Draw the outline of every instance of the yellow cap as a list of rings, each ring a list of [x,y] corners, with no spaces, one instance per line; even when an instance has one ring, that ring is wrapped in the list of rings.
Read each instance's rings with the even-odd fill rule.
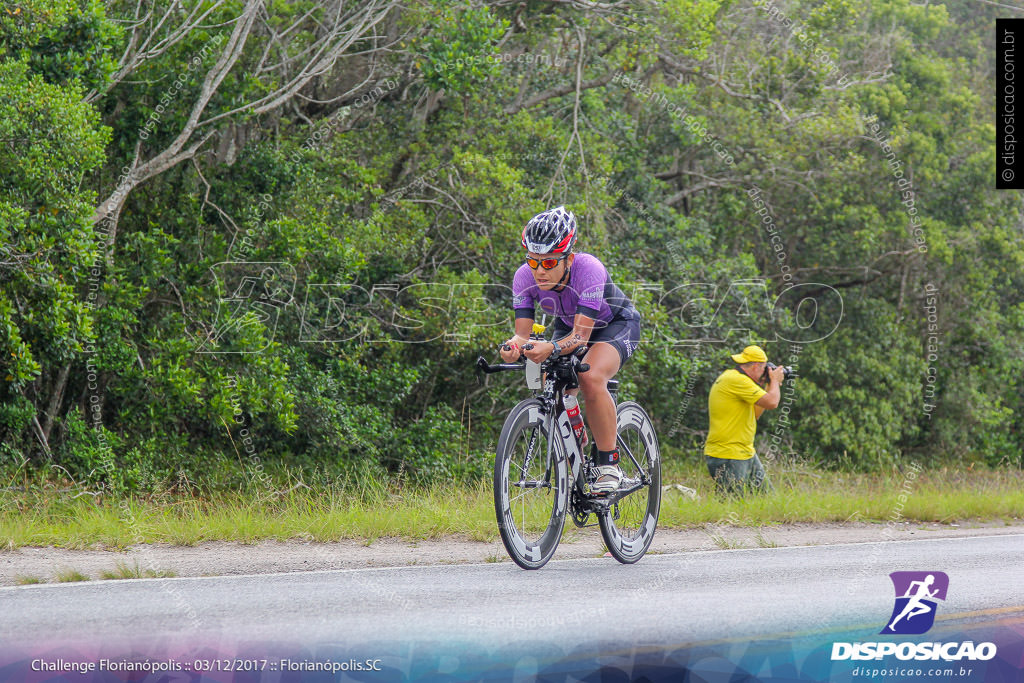
[[[730,356],[736,363],[741,364],[751,362],[767,362],[767,356],[763,349],[756,345],[750,345],[743,349],[741,353]]]
[[[534,323],[532,329],[533,333],[538,334],[543,334],[546,328],[544,325],[538,323]]]

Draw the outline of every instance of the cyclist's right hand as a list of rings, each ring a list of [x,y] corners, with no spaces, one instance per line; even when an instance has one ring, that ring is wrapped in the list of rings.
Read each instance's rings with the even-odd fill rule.
[[[516,362],[519,360],[522,353],[522,349],[520,344],[521,340],[517,337],[512,337],[501,345],[499,348],[499,353],[503,361],[508,362]]]

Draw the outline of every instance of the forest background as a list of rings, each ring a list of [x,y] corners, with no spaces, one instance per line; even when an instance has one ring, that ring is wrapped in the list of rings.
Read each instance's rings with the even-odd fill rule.
[[[236,488],[258,480],[447,482],[487,477],[504,413],[528,392],[521,378],[499,377],[479,385],[472,364],[511,333],[510,278],[522,261],[520,230],[535,212],[564,203],[581,222],[578,250],[596,254],[644,316],[641,348],[621,374],[624,392],[653,414],[667,459],[697,463],[707,425],[706,394],[731,353],[754,341],[800,376],[785,388],[781,407],[760,419],[758,447],[765,460],[874,472],[914,462],[933,467],[1024,467],[1024,240],[1019,193],[995,187],[995,17],[1021,13],[993,2],[880,0],[607,2],[539,0],[459,3],[418,0],[209,0],[20,0],[0,8],[0,470],[9,480],[30,474],[123,493]]]

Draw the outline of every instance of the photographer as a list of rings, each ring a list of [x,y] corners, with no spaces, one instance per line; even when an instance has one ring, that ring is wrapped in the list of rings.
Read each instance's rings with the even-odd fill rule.
[[[743,352],[730,356],[738,367],[726,370],[716,379],[709,394],[709,430],[704,449],[708,470],[720,493],[742,493],[748,489],[764,492],[772,489],[754,447],[756,421],[765,410],[777,408],[780,401],[780,386],[787,369],[782,367],[769,366],[767,355],[758,345],[746,346]],[[767,392],[763,387],[767,380]]]

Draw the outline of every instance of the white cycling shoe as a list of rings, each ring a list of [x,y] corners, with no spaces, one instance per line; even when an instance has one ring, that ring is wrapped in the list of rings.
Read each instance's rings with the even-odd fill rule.
[[[593,467],[593,471],[596,475],[596,479],[591,485],[591,490],[596,493],[606,493],[614,491],[618,489],[623,478],[623,473],[618,465],[598,465]]]

